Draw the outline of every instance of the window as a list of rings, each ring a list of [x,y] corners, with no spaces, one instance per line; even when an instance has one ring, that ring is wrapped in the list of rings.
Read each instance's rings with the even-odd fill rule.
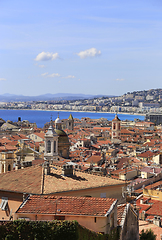
[[[56,151],[56,141],[54,141],[54,154]]]
[[[8,202],[8,198],[6,197],[2,197],[2,201],[0,207],[4,212],[6,209],[7,204]]]
[[[96,224],[96,217],[94,217],[94,221]]]
[[[49,139],[47,142],[47,153],[50,153],[51,151],[51,141]]]
[[[116,124],[114,122],[113,127],[114,131],[116,128]]]

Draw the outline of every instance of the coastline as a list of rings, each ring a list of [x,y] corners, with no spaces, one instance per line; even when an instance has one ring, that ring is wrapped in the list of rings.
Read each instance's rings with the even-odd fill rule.
[[[117,113],[115,112],[110,112],[94,111],[77,111],[71,110],[73,111],[67,110],[60,110],[62,109],[58,110],[53,110],[37,109],[0,109],[1,110],[13,110],[28,111],[39,111],[54,112],[59,112],[57,113],[62,112],[67,112],[71,113],[73,112],[80,113],[78,112],[88,113],[92,113],[107,114],[115,114]],[[134,116],[132,115],[142,116],[146,116],[146,114],[135,113],[123,112],[119,112],[116,114],[120,115],[130,115]]]

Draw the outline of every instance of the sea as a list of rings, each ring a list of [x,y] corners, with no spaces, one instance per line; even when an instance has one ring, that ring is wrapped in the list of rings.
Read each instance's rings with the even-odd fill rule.
[[[18,121],[18,117],[22,118],[21,119],[21,121],[26,120],[27,120],[32,123],[36,123],[37,125],[37,127],[42,128],[47,121],[48,123],[51,119],[52,117],[52,120],[55,120],[59,114],[60,119],[67,119],[71,113],[73,117],[73,118],[77,118],[80,119],[84,117],[94,119],[105,118],[111,121],[115,116],[115,113],[94,112],[82,112],[62,111],[51,111],[33,110],[0,110],[0,118],[1,118],[6,121],[9,120],[13,121],[14,122]],[[119,112],[118,116],[121,120],[125,120],[134,121],[134,119],[144,120],[145,118],[145,116],[140,115],[120,114]]]

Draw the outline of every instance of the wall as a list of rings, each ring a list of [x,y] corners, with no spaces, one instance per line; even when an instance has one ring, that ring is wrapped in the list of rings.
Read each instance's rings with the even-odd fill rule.
[[[1,205],[2,197],[6,197],[8,198],[8,202],[7,206],[6,211],[1,209],[0,207],[0,220],[9,220],[10,216],[13,216],[15,212],[23,201],[23,194],[16,193],[12,193],[6,192],[1,191],[0,194],[0,203]]]
[[[121,198],[122,192],[122,187],[126,186],[125,185],[124,181],[123,184],[110,186],[104,187],[100,187],[91,189],[77,190],[70,191],[66,192],[54,193],[54,195],[58,195],[71,196],[79,196],[86,197],[84,196],[98,197],[115,198],[119,200]]]
[[[70,221],[75,220],[81,225],[93,231],[98,232],[102,232],[106,233],[107,221],[107,217],[96,217],[96,223],[95,221],[95,217],[89,216],[78,216],[72,215],[70,216],[66,215],[65,218],[65,220],[69,220]],[[24,218],[31,220],[50,220],[50,221],[54,220],[55,216],[54,214],[49,215],[47,214],[38,214],[40,215],[32,214],[22,214],[18,213],[20,214],[15,214],[15,219]]]
[[[162,201],[162,192],[158,190],[147,189],[143,189],[143,194],[144,196],[148,196],[152,198],[153,199],[159,200]]]
[[[122,174],[124,173],[119,174],[119,179],[122,180],[128,180],[132,179],[137,176],[137,170],[134,170],[130,171],[126,173]]]
[[[130,206],[130,204],[126,206],[128,207],[127,210],[127,215],[125,219],[124,224],[121,228],[120,236],[120,240],[139,240],[139,231],[138,218],[136,214],[134,212]]]

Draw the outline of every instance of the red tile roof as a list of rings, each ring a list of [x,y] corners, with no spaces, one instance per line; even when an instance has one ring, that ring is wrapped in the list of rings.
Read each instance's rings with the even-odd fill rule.
[[[154,203],[148,211],[146,211],[146,214],[148,215],[152,215],[155,216],[153,215],[160,216],[162,217],[162,201],[157,201],[157,199],[155,203],[154,201]]]
[[[45,195],[32,195],[34,196],[30,196],[28,200],[18,209],[17,213],[27,213],[44,214],[73,215],[82,215],[101,216],[105,216],[105,215],[110,208],[113,203],[116,202],[116,199],[110,198],[101,198],[81,197],[59,196],[49,195],[51,196]]]

